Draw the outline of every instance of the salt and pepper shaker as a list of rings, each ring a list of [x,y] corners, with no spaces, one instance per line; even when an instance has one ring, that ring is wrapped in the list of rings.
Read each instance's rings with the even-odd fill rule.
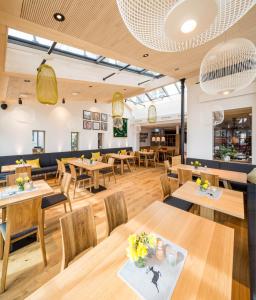
[[[168,263],[172,266],[176,266],[177,262],[177,252],[169,245],[167,245],[166,250],[166,256]]]

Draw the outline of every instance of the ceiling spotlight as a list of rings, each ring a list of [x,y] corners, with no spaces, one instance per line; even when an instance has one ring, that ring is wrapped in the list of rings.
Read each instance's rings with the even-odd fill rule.
[[[65,98],[62,99],[62,104],[65,104]]]
[[[65,16],[63,14],[59,13],[55,13],[53,16],[55,20],[59,22],[63,22],[65,20]]]
[[[94,102],[97,103],[97,99],[95,99]]]
[[[197,22],[193,19],[191,19],[186,21],[182,24],[182,25],[180,29],[183,33],[189,33],[193,31],[196,27],[197,26]]]
[[[72,95],[75,96],[79,95],[79,92],[72,92]]]
[[[28,79],[25,79],[24,82],[29,83],[32,81]]]
[[[128,89],[125,88],[122,90],[126,91]]]
[[[179,71],[179,67],[177,67],[173,70],[175,71]]]
[[[144,58],[150,56],[148,55],[150,54],[147,53],[143,54],[143,56]]]
[[[20,98],[18,98],[18,104],[21,105],[22,105],[22,99]]]
[[[230,94],[230,91],[228,90],[224,91],[222,91],[224,92],[221,94],[226,95]]]
[[[94,86],[90,85],[89,88],[92,88]]]

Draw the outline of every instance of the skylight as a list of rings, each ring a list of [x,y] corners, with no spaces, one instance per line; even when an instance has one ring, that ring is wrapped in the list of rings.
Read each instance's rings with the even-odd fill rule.
[[[151,100],[156,100],[154,99],[166,97],[168,96],[163,89],[164,88],[160,88],[153,90],[147,93],[147,94]]]
[[[52,52],[57,54],[66,55],[73,58],[81,59],[86,61],[95,63],[103,65],[107,65],[114,68],[121,69],[125,68],[128,71],[138,74],[155,78],[159,78],[163,76],[159,73],[147,70],[143,68],[132,65],[110,58],[104,57],[100,55],[89,52],[82,49],[63,44],[57,43],[55,47]],[[10,28],[9,27],[8,32],[9,42],[16,43],[20,44],[24,46],[31,47],[42,50],[45,50],[45,47],[49,47],[52,45],[53,41],[26,33]]]

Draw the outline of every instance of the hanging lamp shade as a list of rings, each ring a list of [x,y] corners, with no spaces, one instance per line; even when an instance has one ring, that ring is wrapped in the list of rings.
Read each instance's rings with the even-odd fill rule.
[[[256,2],[255,0],[163,0],[159,1],[153,0],[116,0],[122,18],[129,31],[138,41],[147,47],[158,51],[173,52],[181,51],[199,46],[215,38],[220,35],[232,26],[244,15],[248,12]]]
[[[244,88],[251,84],[256,77],[256,47],[251,41],[243,38],[237,38],[219,44],[209,51],[204,58],[201,64],[200,71],[200,85],[203,91],[209,94],[214,95],[219,94],[226,95]]]
[[[53,105],[57,103],[58,97],[58,92],[57,81],[54,69],[50,66],[42,63],[38,69],[36,85],[36,92],[37,98],[40,103],[45,104]]]
[[[119,92],[115,92],[113,95],[112,100],[112,115],[114,118],[117,117],[122,117],[124,113],[124,98],[123,94]]]
[[[148,109],[148,122],[151,123],[155,123],[157,119],[157,114],[155,105],[150,105]]]

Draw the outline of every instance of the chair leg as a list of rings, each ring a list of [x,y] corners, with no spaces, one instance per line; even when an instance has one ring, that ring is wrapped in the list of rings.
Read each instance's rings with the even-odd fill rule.
[[[114,168],[113,170],[113,174],[115,182],[116,184],[116,178]]]
[[[65,213],[67,213],[66,202],[64,202],[64,207]]]
[[[3,293],[6,289],[6,280],[7,272],[8,262],[10,247],[10,238],[8,239],[6,239],[5,242],[3,258],[2,271],[1,284],[1,288],[0,292]]]
[[[91,193],[92,180],[90,177],[89,182],[90,187],[89,188]]]
[[[75,194],[77,183],[75,180],[74,185],[73,198],[74,200],[75,198]]]
[[[47,264],[46,251],[45,247],[44,232],[44,213],[42,210],[41,216],[39,216],[38,232],[40,244],[41,251],[43,259],[44,266],[48,265]]]
[[[72,212],[72,207],[70,199],[68,198],[69,207],[71,212]]]
[[[105,186],[106,186],[105,178],[105,174],[103,174],[104,187]]]
[[[0,260],[4,259],[3,258],[4,243],[3,237],[1,232],[0,234]]]

